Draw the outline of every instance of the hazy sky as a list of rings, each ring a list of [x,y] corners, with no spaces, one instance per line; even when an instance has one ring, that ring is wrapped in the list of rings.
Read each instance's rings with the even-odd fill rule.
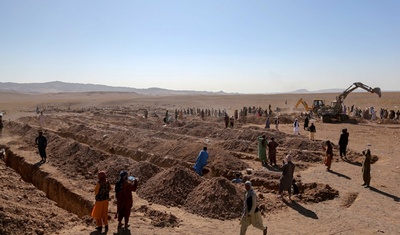
[[[250,93],[283,92],[304,88],[310,90],[334,88],[346,88],[356,81],[362,82],[372,87],[380,86],[383,90],[400,90],[400,1],[396,0],[257,0],[197,0],[130,1],[72,0],[0,0],[0,81],[21,83],[57,81],[99,84],[140,88],[157,87],[179,90],[199,90]]]

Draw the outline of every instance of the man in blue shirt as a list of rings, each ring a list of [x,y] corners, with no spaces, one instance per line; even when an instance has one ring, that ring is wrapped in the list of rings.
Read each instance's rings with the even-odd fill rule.
[[[203,148],[202,152],[201,150],[196,160],[196,162],[194,166],[195,171],[201,176],[202,176],[202,172],[204,167],[205,167],[207,163],[208,157],[209,156],[207,151],[207,147],[203,147]]]
[[[236,176],[237,177],[230,182],[235,183],[242,183],[242,180],[240,178],[241,174],[239,173],[237,173]]]

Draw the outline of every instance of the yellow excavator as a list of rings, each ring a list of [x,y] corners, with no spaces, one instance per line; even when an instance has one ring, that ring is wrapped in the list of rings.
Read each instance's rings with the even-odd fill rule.
[[[344,111],[344,104],[343,102],[346,97],[357,88],[361,88],[371,93],[374,93],[381,97],[381,89],[378,87],[372,88],[360,82],[355,82],[338,96],[336,98],[330,105],[325,105],[325,101],[320,99],[313,99],[313,104],[310,108],[308,105],[301,97],[295,105],[295,110],[301,103],[307,112],[311,111],[320,117],[324,123],[335,122],[333,121],[340,122],[346,121],[350,118]]]
[[[325,101],[320,99],[314,99],[311,107],[309,106],[308,106],[307,102],[300,98],[294,107],[294,109],[299,109],[299,105],[302,104],[304,108],[307,112],[312,111],[313,113],[317,113],[317,112],[321,107],[325,106]]]

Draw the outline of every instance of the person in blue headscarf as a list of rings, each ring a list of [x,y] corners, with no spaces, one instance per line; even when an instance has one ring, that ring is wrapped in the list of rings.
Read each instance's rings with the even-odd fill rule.
[[[203,147],[203,150],[201,150],[196,160],[196,162],[194,166],[195,171],[196,171],[201,177],[203,173],[202,172],[204,167],[206,166],[209,155],[207,151],[207,147]]]

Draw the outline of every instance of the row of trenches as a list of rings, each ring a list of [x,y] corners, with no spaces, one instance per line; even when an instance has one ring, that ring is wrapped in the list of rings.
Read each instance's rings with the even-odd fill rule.
[[[205,142],[185,143],[187,150],[181,153],[177,147],[175,153],[164,155],[160,154],[161,150],[166,152],[170,130],[183,136],[187,139],[196,139],[180,128],[164,127],[163,132],[155,132],[151,130],[141,130],[138,137],[133,136],[129,131],[117,140],[125,139],[123,143],[113,142],[114,152],[110,151],[108,142],[114,140],[115,136],[105,136],[104,131],[99,133],[90,126],[76,125],[76,120],[81,118],[74,116],[69,120],[52,120],[57,123],[63,122],[64,131],[50,125],[46,134],[50,143],[48,149],[50,164],[56,167],[67,177],[80,183],[74,186],[80,190],[87,190],[87,186],[95,183],[96,173],[101,170],[105,170],[108,174],[110,181],[116,182],[119,171],[127,170],[132,174],[140,178],[140,184],[137,194],[150,202],[164,205],[181,207],[188,211],[207,217],[221,219],[233,219],[239,217],[241,213],[244,188],[230,182],[236,172],[242,171],[249,166],[241,159],[241,155],[254,153],[255,146],[254,139],[261,133],[266,131],[253,127],[238,129],[229,129],[225,131],[213,131],[207,138],[215,141],[208,143],[211,150],[208,168],[210,172],[206,177],[200,178],[192,169],[194,158]],[[276,199],[279,182],[280,172],[259,171],[251,175],[243,175],[244,180],[250,180],[259,191],[262,204],[265,212],[281,208],[284,204]],[[295,159],[299,164],[308,165],[321,160],[321,149],[322,143],[313,142],[300,138],[294,138],[270,129],[268,133],[283,141],[278,150],[283,150],[289,146],[298,152]],[[297,182],[300,189],[299,201],[308,202],[318,202],[334,198],[338,195],[337,191],[324,184],[303,184],[298,177]],[[15,133],[20,135],[27,145],[36,135],[36,129],[27,124],[24,125],[16,122],[10,122],[7,126]],[[137,141],[143,137],[162,146],[156,153],[148,154],[146,144],[136,143],[139,149],[132,149],[128,143]],[[139,135],[143,132],[151,133],[152,137]],[[211,124],[206,122],[205,129],[210,129]],[[301,151],[300,148],[310,148],[308,152]],[[172,143],[176,146],[182,144],[178,141]],[[27,149],[34,151],[34,146]],[[34,122],[27,119],[23,122]],[[233,142],[235,146],[228,144]]]
[[[128,170],[140,178],[140,184],[137,194],[142,198],[146,199],[150,204],[155,203],[171,207],[180,207],[192,213],[211,218],[223,220],[239,218],[243,204],[244,187],[240,185],[232,183],[224,177],[216,177],[209,179],[205,179],[199,176],[193,171],[179,165],[163,170],[148,162],[139,162]],[[92,201],[79,193],[79,189],[66,185],[42,171],[38,170],[36,166],[26,163],[23,158],[7,149],[5,161],[9,167],[16,169],[24,181],[31,183],[44,192],[48,198],[56,202],[58,206],[81,217],[88,215],[93,205]],[[275,198],[279,183],[279,175],[260,171],[244,177],[244,179],[252,181],[254,187],[258,188],[262,213],[270,212],[285,206]],[[338,192],[327,185],[314,183],[310,184],[304,184],[297,182],[300,189],[299,200],[305,202],[318,202],[331,199],[338,196]],[[170,227],[179,226],[180,219],[172,214],[158,211],[142,206],[136,210],[151,218],[153,226],[166,226]],[[111,181],[115,181],[118,171],[114,167],[105,168],[109,173]]]
[[[228,129],[223,128],[223,121],[215,118],[210,121],[193,118],[167,125],[155,118],[149,119],[96,112],[89,113],[83,112],[51,117],[46,126],[45,134],[49,142],[47,152],[50,165],[56,168],[62,176],[73,183],[65,185],[56,177],[52,177],[28,164],[23,163],[24,159],[10,150],[35,152],[34,140],[37,135],[37,119],[33,117],[26,117],[13,122],[5,122],[5,128],[15,139],[8,144],[6,163],[17,171],[25,181],[30,182],[43,192],[59,206],[82,217],[88,216],[94,202],[92,196],[97,172],[101,170],[106,171],[111,182],[116,182],[120,170],[126,170],[140,179],[137,195],[150,203],[155,203],[171,207],[178,207],[195,214],[222,220],[240,218],[243,204],[244,186],[230,183],[237,172],[242,172],[243,181],[250,180],[256,189],[261,204],[260,208],[263,214],[275,212],[287,206],[277,197],[280,175],[280,171],[252,170],[250,174],[246,171],[249,167],[248,161],[257,161],[257,152],[256,137],[265,133],[268,137],[274,137],[279,144],[277,158],[282,159],[290,150],[294,155],[294,161],[296,165],[296,183],[300,191],[294,200],[304,203],[316,203],[337,197],[340,193],[326,184],[301,182],[300,171],[322,161],[323,155],[323,142],[314,141],[272,130],[267,130],[256,126]],[[179,226],[181,219],[170,213],[155,210],[148,206],[134,207],[135,212],[149,218],[154,226],[169,227]],[[207,175],[200,177],[191,169],[199,151],[205,144],[209,149],[210,155]],[[350,161],[360,164],[361,154],[349,150],[348,157]],[[62,193],[72,199],[68,201],[62,196],[52,196],[60,190],[66,190]],[[252,117],[245,122],[258,124],[262,120]],[[373,156],[373,162],[379,159]]]

